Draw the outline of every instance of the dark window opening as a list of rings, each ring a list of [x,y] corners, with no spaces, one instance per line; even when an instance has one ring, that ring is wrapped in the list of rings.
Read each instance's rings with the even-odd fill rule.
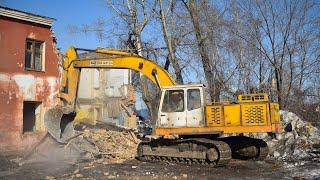
[[[184,91],[182,90],[167,90],[165,93],[163,102],[162,107],[162,112],[183,112],[184,110]]]
[[[43,42],[27,39],[26,41],[25,60],[25,69],[29,70],[42,71],[43,67],[42,69],[43,49]]]
[[[201,101],[200,90],[198,89],[188,89],[187,92],[188,96],[187,101],[187,107],[189,111],[192,110],[197,109],[201,107]]]
[[[36,131],[36,121],[39,117],[40,111],[40,107],[41,103],[39,102],[29,102],[25,101],[23,104],[23,133],[28,132],[32,132]]]

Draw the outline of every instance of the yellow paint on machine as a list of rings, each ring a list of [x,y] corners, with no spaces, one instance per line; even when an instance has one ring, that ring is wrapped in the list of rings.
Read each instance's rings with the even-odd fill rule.
[[[240,126],[241,124],[240,119],[241,121],[241,113],[240,109],[241,105],[228,105],[223,107],[224,111],[224,116],[226,124],[224,125],[229,126]]]
[[[279,107],[277,103],[270,103],[267,94],[261,93],[259,94],[247,94],[238,96],[238,103],[235,104],[217,103],[210,105],[202,106],[205,110],[201,115],[204,113],[204,118],[200,119],[201,122],[205,121],[205,122],[196,127],[178,126],[180,127],[156,127],[154,132],[158,135],[164,135],[198,134],[202,134],[206,133],[210,134],[215,133],[244,133],[251,132],[255,133],[260,132],[278,132],[280,129],[280,122]],[[162,89],[166,87],[172,87],[186,89],[191,87],[191,85],[178,86],[166,70],[154,62],[134,54],[130,53],[104,49],[98,49],[94,51],[96,52],[110,55],[104,58],[86,59],[79,59],[75,48],[72,47],[68,49],[63,65],[63,73],[61,87],[61,91],[58,96],[62,100],[61,102],[66,109],[70,109],[70,111],[80,111],[76,107],[76,103],[77,92],[81,68],[93,68],[116,69],[130,69],[141,72],[143,74]],[[89,116],[89,114],[84,113],[83,115],[78,116]]]
[[[274,124],[280,123],[280,111],[279,104],[277,103],[270,103],[270,109],[271,119],[271,123]]]
[[[267,123],[267,104],[257,103],[259,104],[245,104],[241,105],[241,121],[244,126],[262,125],[266,125]]]
[[[216,126],[214,127],[220,126],[224,126],[224,116],[222,106],[206,106],[205,109],[206,118],[207,126]]]
[[[280,130],[281,129],[280,124],[271,124],[273,125],[263,126],[231,126],[211,127],[189,127],[169,128],[156,128],[155,130],[155,134],[162,136],[175,135],[187,135],[206,134],[221,134],[226,133],[224,134],[241,133],[259,133],[272,132],[276,132]]]
[[[76,116],[74,120],[74,124],[79,124],[83,122],[84,122],[94,125],[93,118],[94,117],[93,110],[91,109],[79,109]]]
[[[252,94],[247,96],[242,95],[238,97],[238,104],[221,104],[207,105],[205,108],[206,125],[202,127],[192,128],[193,127],[167,128],[156,128],[155,132],[158,135],[172,135],[195,134],[202,134],[209,133],[207,134],[220,133],[244,133],[267,132],[277,132],[281,130],[280,123],[280,118],[279,105],[276,103],[270,103],[267,95],[263,94]]]
[[[63,64],[63,70],[61,86],[64,90],[58,94],[58,97],[66,103],[62,105],[72,109],[76,108],[75,101],[80,75],[80,68],[93,68],[116,69],[129,69],[137,71],[142,73],[154,83],[159,85],[161,87],[176,85],[175,81],[172,78],[167,71],[160,66],[154,62],[132,53],[123,52],[119,51],[104,49],[97,49],[96,52],[98,53],[102,53],[106,55],[110,55],[110,58],[84,59],[78,59],[77,52],[76,48],[70,47],[66,52]],[[153,75],[156,74],[156,76]]]

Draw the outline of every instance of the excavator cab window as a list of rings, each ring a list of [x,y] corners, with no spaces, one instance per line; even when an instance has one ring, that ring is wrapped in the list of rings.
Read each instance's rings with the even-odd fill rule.
[[[200,108],[201,106],[201,101],[200,90],[198,89],[188,89],[187,92],[187,105],[188,111]]]
[[[165,93],[162,108],[162,112],[183,112],[184,110],[184,91],[182,90],[167,90]]]

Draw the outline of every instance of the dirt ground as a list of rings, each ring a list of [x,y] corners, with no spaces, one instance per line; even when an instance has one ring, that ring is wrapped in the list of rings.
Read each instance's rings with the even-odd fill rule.
[[[320,162],[314,162],[286,163],[259,161],[247,161],[233,160],[225,167],[219,167],[215,168],[183,165],[160,162],[156,163],[142,162],[134,159],[118,163],[116,159],[98,159],[75,161],[76,160],[52,161],[48,162],[44,161],[27,162],[21,165],[16,164],[4,158],[1,159],[0,179],[297,179],[303,178],[308,179],[320,179]]]
[[[93,128],[87,136],[88,131],[83,131],[83,137],[81,136],[66,145],[57,143],[51,136],[46,136],[41,144],[37,145],[35,149],[23,157],[5,157],[0,155],[0,179],[149,179],[248,179],[320,179],[320,161],[311,161],[285,162],[272,160],[264,161],[252,161],[232,160],[226,167],[212,167],[204,166],[175,164],[166,162],[158,162],[156,163],[144,162],[134,159],[136,151],[137,142],[133,142],[132,137],[128,132],[108,131]],[[93,144],[100,147],[100,152],[90,151],[88,144],[84,144],[86,137]],[[85,150],[80,152],[79,147]]]

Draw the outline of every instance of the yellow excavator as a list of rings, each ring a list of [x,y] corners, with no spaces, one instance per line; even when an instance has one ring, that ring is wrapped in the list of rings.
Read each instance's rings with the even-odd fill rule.
[[[280,123],[279,104],[270,102],[267,94],[247,94],[239,95],[236,103],[219,102],[211,103],[206,103],[206,99],[204,95],[204,84],[198,84],[178,85],[169,74],[166,70],[152,61],[133,53],[125,52],[116,50],[102,49],[90,50],[71,47],[66,52],[63,64],[63,70],[61,86],[58,96],[60,100],[61,104],[53,109],[49,109],[45,114],[45,125],[49,133],[58,141],[64,143],[74,135],[73,126],[73,121],[76,115],[76,102],[80,76],[81,68],[131,69],[141,73],[157,85],[161,91],[161,96],[156,124],[154,128],[154,133],[158,138],[141,142],[138,147],[137,152],[139,159],[145,161],[166,161],[191,164],[203,164],[213,166],[219,166],[227,164],[231,158],[252,159],[257,159],[262,160],[268,155],[268,149],[267,144],[262,140],[243,136],[244,133],[277,133],[280,129]],[[86,51],[103,54],[102,58],[79,58],[77,51]]]

